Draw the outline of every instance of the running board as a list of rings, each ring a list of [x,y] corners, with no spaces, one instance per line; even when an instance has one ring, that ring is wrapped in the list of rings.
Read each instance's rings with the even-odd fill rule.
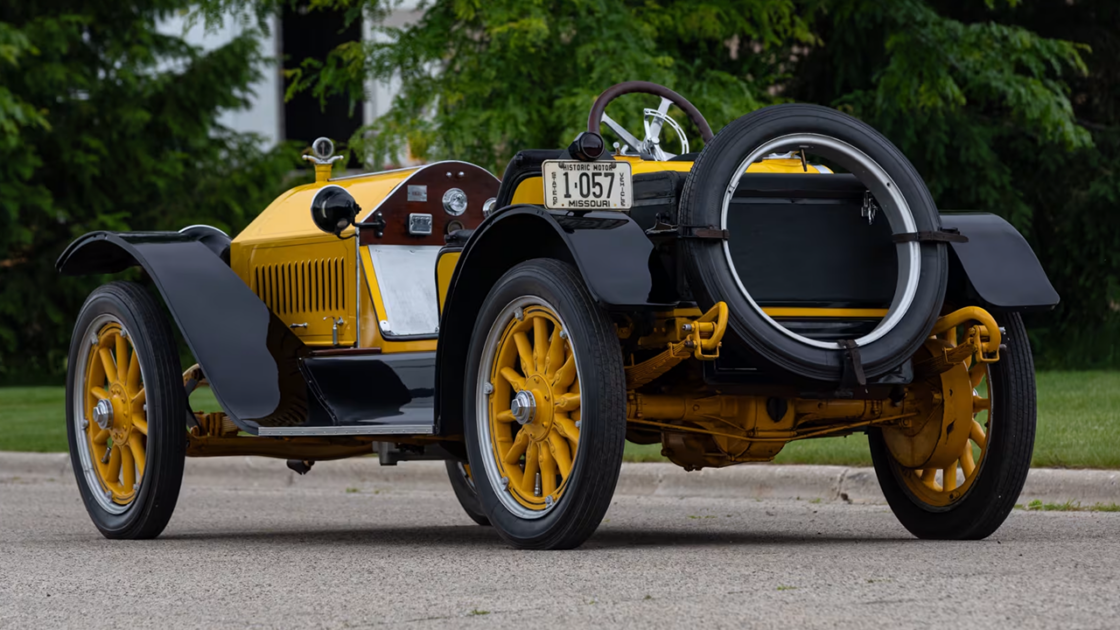
[[[257,434],[262,437],[329,436],[380,435],[433,435],[433,426],[430,422],[425,424],[393,424],[371,425],[321,426],[281,427],[260,427]]]

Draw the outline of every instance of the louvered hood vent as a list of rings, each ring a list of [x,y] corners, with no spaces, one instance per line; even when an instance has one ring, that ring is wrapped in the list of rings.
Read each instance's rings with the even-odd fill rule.
[[[345,311],[346,286],[345,259],[340,257],[259,266],[254,270],[252,289],[275,314],[284,315],[323,312],[340,313]]]

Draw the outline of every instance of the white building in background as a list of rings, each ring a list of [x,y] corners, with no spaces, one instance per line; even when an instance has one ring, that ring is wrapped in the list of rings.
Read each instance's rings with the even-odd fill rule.
[[[395,82],[367,82],[365,98],[351,113],[346,98],[330,99],[324,111],[316,98],[304,93],[286,102],[283,69],[294,67],[307,57],[323,59],[329,50],[341,43],[359,38],[369,41],[383,36],[375,32],[372,24],[366,19],[345,29],[342,14],[286,8],[283,13],[270,19],[270,34],[261,41],[261,52],[268,60],[261,69],[262,77],[253,87],[248,109],[227,112],[219,119],[223,125],[240,132],[252,132],[261,135],[268,148],[283,140],[295,140],[310,143],[315,137],[326,136],[343,145],[359,127],[369,124],[388,111],[395,91]],[[220,25],[209,28],[197,23],[188,30],[186,18],[176,18],[166,21],[160,28],[165,33],[184,36],[187,42],[205,49],[213,49],[228,43],[253,22],[230,14]],[[389,26],[403,26],[418,19],[423,13],[416,9],[417,0],[406,0],[399,5],[383,23]]]

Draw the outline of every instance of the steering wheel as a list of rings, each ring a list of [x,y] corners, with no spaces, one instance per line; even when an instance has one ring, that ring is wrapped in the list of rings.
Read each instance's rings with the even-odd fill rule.
[[[675,156],[664,151],[660,146],[660,133],[663,125],[667,124],[675,130],[682,144],[682,153],[689,153],[689,147],[687,139],[680,126],[667,114],[670,105],[676,105],[685,112],[700,131],[701,137],[707,144],[714,136],[709,125],[698,109],[682,96],[670,89],[655,83],[643,81],[630,81],[617,84],[602,92],[592,106],[588,120],[588,132],[599,134],[601,124],[605,124],[644,159],[648,160],[665,161]],[[643,93],[661,96],[661,103],[656,110],[648,108],[644,110],[644,125],[645,137],[640,141],[605,113],[607,105],[620,96],[634,93]]]

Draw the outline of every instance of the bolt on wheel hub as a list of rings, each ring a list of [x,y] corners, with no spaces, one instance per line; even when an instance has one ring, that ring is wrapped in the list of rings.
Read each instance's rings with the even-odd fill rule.
[[[532,392],[527,390],[522,390],[517,393],[511,402],[510,408],[515,420],[522,425],[528,424],[533,421],[536,410],[536,401]]]
[[[109,400],[103,399],[97,402],[93,409],[93,420],[101,429],[109,429],[113,423],[113,407]]]

